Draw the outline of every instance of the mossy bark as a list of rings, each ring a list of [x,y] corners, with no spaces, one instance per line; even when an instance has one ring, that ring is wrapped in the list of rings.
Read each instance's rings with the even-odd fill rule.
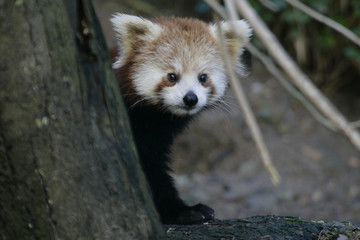
[[[332,222],[326,223],[322,221],[313,221],[292,217],[266,216],[258,216],[250,218],[227,220],[217,220],[201,225],[186,226],[172,225],[167,225],[167,239],[176,240],[188,239],[197,240],[216,240],[220,239],[225,240],[257,240],[261,239],[274,240],[337,240],[339,239],[356,240],[360,239],[360,224],[354,224],[346,222]]]
[[[0,239],[160,239],[163,231],[154,208],[144,177],[140,169],[127,118],[99,25],[89,1],[62,0],[18,0],[8,1],[0,1],[0,213]]]

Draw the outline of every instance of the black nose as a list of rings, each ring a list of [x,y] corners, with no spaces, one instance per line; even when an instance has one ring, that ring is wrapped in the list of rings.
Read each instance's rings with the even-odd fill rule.
[[[198,100],[197,96],[194,92],[190,91],[184,96],[183,100],[186,106],[188,107],[192,107],[197,104]]]

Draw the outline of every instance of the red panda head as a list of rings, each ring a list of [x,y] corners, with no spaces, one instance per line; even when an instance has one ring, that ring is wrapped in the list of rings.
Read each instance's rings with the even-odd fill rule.
[[[205,107],[213,104],[223,97],[227,84],[226,73],[219,42],[224,38],[227,50],[235,66],[239,66],[239,58],[245,44],[249,39],[252,31],[246,21],[221,22],[221,34],[216,24],[210,25],[196,19],[163,18],[148,20],[139,17],[122,14],[115,14],[111,20],[116,34],[119,52],[118,56],[113,65],[114,69],[121,71],[127,71],[126,78],[132,89],[133,93],[123,93],[126,99],[126,94],[134,94],[138,96],[138,100],[133,104],[144,103],[158,106],[176,115],[193,115]],[[237,36],[231,25],[237,28]]]

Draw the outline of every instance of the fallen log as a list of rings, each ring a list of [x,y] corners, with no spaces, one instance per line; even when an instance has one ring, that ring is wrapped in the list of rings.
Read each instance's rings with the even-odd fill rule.
[[[250,218],[225,220],[216,220],[200,225],[166,225],[166,239],[177,240],[186,239],[199,240],[197,239],[218,240],[220,239],[225,240],[243,239],[250,240],[266,239],[283,240],[326,240],[335,239],[339,240],[352,239],[360,239],[360,224],[356,224],[348,222],[330,222],[307,220],[296,217],[278,216],[255,216]]]

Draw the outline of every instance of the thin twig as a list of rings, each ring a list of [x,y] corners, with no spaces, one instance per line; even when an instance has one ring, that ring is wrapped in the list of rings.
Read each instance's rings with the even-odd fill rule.
[[[289,83],[287,79],[284,75],[276,66],[271,59],[264,54],[259,51],[256,47],[249,43],[246,48],[250,51],[250,53],[261,61],[269,72],[276,78],[279,82],[289,93],[291,95],[296,98],[300,102],[301,102],[306,109],[312,114],[312,116],[322,124],[335,132],[336,129],[333,123],[323,116],[313,105],[308,99],[291,84]]]
[[[236,4],[241,15],[247,19],[251,24],[256,34],[266,47],[269,53],[288,75],[293,82],[299,89],[305,95],[318,107],[325,116],[331,120],[344,135],[346,135],[356,148],[360,151],[360,134],[353,128],[352,128],[347,120],[331,103],[315,85],[311,81],[307,75],[301,71],[301,70],[291,57],[287,53],[273,34],[267,27],[248,2],[247,0],[237,0]]]
[[[154,5],[143,0],[133,0],[129,1],[124,1],[126,5],[128,5],[130,9],[132,9],[139,12],[144,13],[150,16],[154,16],[161,15],[161,13]]]
[[[228,15],[227,14],[220,4],[217,1],[213,0],[205,0],[206,3],[218,14],[224,19],[228,19]]]
[[[338,32],[350,40],[357,45],[360,46],[360,37],[359,37],[353,32],[347,28],[335,21],[321,14],[302,3],[296,0],[285,0],[286,2],[318,21],[324,24]]]
[[[353,128],[360,128],[360,120],[350,123],[350,126]]]
[[[336,129],[333,123],[327,119],[322,115],[318,111],[301,93],[288,82],[286,78],[281,72],[275,65],[272,60],[263,54],[249,42],[246,47],[251,53],[261,61],[268,70],[280,83],[288,92],[304,105],[307,110],[312,114],[315,119],[325,126],[334,131],[337,130]],[[229,19],[226,13],[216,1],[210,0],[208,1],[206,0],[213,9],[216,12],[220,15],[225,19]],[[228,4],[229,14],[234,16],[238,18],[235,5],[233,1]]]
[[[230,81],[239,104],[253,137],[265,168],[267,170],[274,185],[278,185],[280,181],[280,177],[276,169],[273,164],[268,150],[265,144],[260,130],[257,124],[256,120],[248,102],[239,79],[238,80],[231,66],[232,66],[224,45],[224,40],[220,42],[223,51],[225,64],[226,65]],[[230,19],[219,3],[214,0],[205,0],[213,9],[216,12],[224,19]],[[221,32],[221,28],[219,27]]]
[[[272,1],[268,0],[259,0],[259,1],[262,5],[268,9],[273,12],[277,12],[279,9]]]
[[[231,66],[232,66],[231,61],[225,49],[224,41],[221,41],[221,43],[224,55],[225,64],[226,64],[229,75],[230,82],[233,88],[235,95],[236,96],[241,109],[244,114],[245,119],[250,130],[253,138],[255,142],[266,170],[267,170],[274,185],[278,185],[280,181],[280,177],[277,170],[274,166],[272,162],[270,154],[266,145],[263,139],[263,137],[253,112],[249,104],[244,92],[240,79],[237,78],[235,73]],[[230,16],[230,20],[238,20],[236,9],[233,3],[229,0],[225,0],[225,4],[229,10]],[[220,27],[220,32],[222,31]],[[236,29],[234,28],[234,29],[236,33]]]

